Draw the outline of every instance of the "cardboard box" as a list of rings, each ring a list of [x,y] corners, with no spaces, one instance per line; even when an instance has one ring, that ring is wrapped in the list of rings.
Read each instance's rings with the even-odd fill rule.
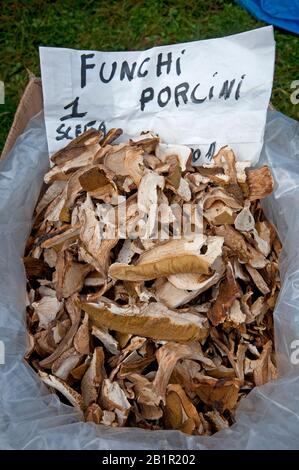
[[[32,73],[29,77],[29,81],[22,96],[15,114],[14,119],[5,143],[3,150],[1,154],[1,159],[10,151],[14,144],[17,138],[24,130],[27,125],[29,120],[40,111],[42,110],[43,106],[42,88],[41,79],[36,77]]]

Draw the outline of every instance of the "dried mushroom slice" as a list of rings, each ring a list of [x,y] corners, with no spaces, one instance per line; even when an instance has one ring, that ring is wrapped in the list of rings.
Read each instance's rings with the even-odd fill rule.
[[[108,170],[112,171],[115,175],[120,176],[130,176],[137,187],[142,179],[144,173],[143,162],[143,150],[137,147],[133,147],[126,144],[119,144],[116,149],[107,153],[103,160],[103,164]]]
[[[240,381],[237,379],[224,378],[222,379],[217,379],[209,377],[202,377],[201,382],[197,385],[195,390],[197,394],[201,401],[207,405],[214,407],[221,412],[234,409],[238,400],[239,391],[240,387]]]
[[[47,327],[50,323],[54,321],[57,315],[61,308],[62,304],[56,297],[48,296],[44,296],[38,301],[32,303],[32,307],[37,315],[39,320],[39,327]]]
[[[103,412],[99,405],[95,403],[92,403],[92,404],[88,406],[85,412],[85,421],[88,422],[92,422],[96,424],[100,424],[103,416]]]
[[[100,148],[99,143],[102,136],[102,132],[94,129],[89,129],[83,134],[74,139],[67,145],[62,149],[57,152],[51,157],[51,161],[56,165],[61,165],[67,161],[72,160],[77,157],[81,155],[88,150],[92,150]]]
[[[274,181],[270,171],[267,166],[263,166],[255,169],[247,168],[246,173],[247,178],[246,181],[248,185],[249,189],[249,200],[252,201],[263,198],[269,195],[273,192],[274,185]]]
[[[104,352],[102,347],[96,347],[95,349],[89,366],[82,378],[81,385],[81,389],[84,406],[87,407],[92,403],[97,401],[98,396],[100,388],[106,376],[104,365]]]
[[[66,380],[73,369],[77,366],[81,359],[81,354],[77,352],[75,348],[72,347],[62,353],[60,357],[53,362],[52,367],[52,374],[61,379]]]
[[[198,413],[195,407],[187,396],[182,387],[178,384],[168,384],[167,391],[164,415],[166,428],[177,429],[182,431],[188,434],[192,434],[194,431],[199,429],[201,425],[201,421]]]
[[[73,258],[72,254],[67,250],[62,250],[58,255],[56,267],[56,288],[57,298],[60,300],[67,298],[76,293],[81,291],[84,284],[84,280],[86,276],[91,270],[90,266],[85,264],[77,263]]]
[[[124,426],[126,422],[131,406],[118,382],[112,382],[108,379],[104,379],[101,394],[100,402],[102,405],[103,409],[110,411],[114,411],[115,415],[116,415],[119,426]]]
[[[42,371],[39,371],[39,375],[42,381],[47,385],[55,389],[59,392],[75,407],[81,410],[83,407],[83,401],[81,395],[68,385],[66,382],[59,378],[48,374]]]
[[[163,340],[183,342],[191,341],[194,339],[201,341],[205,339],[208,333],[208,325],[207,321],[204,317],[187,312],[185,313],[178,313],[169,309],[161,303],[153,302],[139,306],[133,306],[121,307],[116,304],[104,302],[93,303],[83,302],[81,305],[82,309],[88,313],[91,323],[96,326],[118,331],[148,337],[159,340]]]
[[[190,241],[185,239],[175,240],[171,240],[145,252],[141,255],[136,265],[126,265],[119,263],[115,263],[110,266],[108,273],[112,278],[130,281],[144,281],[177,274],[189,273],[200,274],[211,274],[221,259],[223,239],[220,237],[211,237],[207,242],[207,238],[199,236]],[[206,247],[205,254],[201,254],[202,247]]]
[[[208,313],[208,317],[213,325],[216,326],[225,321],[235,301],[240,295],[240,288],[236,280],[235,280],[232,268],[230,264],[228,264],[226,270],[226,275],[223,281],[221,282],[218,295],[215,302],[213,304],[211,309]]]

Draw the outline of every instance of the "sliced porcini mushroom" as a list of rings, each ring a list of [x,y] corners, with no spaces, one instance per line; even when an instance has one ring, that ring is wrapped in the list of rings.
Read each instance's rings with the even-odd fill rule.
[[[53,334],[50,327],[47,328],[47,329],[39,331],[34,335],[35,349],[39,356],[44,357],[54,352],[56,348],[56,344],[54,340]]]
[[[89,329],[89,325],[88,316],[86,313],[85,315],[81,325],[80,326],[74,337],[74,346],[76,350],[79,354],[86,355],[90,354],[90,348]]]
[[[136,185],[137,187],[140,182],[143,175],[143,150],[137,147],[128,146],[127,144],[120,144],[113,152],[109,152],[103,159],[103,164],[107,169],[111,171],[115,174],[119,176],[130,176]]]
[[[81,383],[81,389],[83,401],[85,407],[89,406],[92,403],[97,401],[100,388],[105,378],[106,374],[104,366],[104,352],[102,347],[96,347],[93,354],[90,364],[88,368],[83,376]]]
[[[234,224],[236,230],[241,231],[247,232],[253,230],[255,226],[255,221],[253,216],[251,212],[250,211],[250,202],[245,200],[244,207],[238,214],[235,219]]]
[[[54,321],[62,305],[62,304],[56,297],[48,296],[44,296],[38,301],[32,303],[32,306],[39,319],[39,326],[45,328],[53,321]]]
[[[254,246],[255,246],[258,251],[259,251],[266,257],[270,254],[272,241],[271,238],[271,228],[265,222],[261,222],[256,224],[257,226],[257,231],[255,228],[252,233]]]
[[[81,224],[80,238],[82,242],[83,246],[80,247],[79,252],[81,257],[85,262],[90,264],[98,271],[103,274],[106,274],[108,264],[110,255],[110,251],[118,241],[116,239],[104,238],[104,236],[100,221],[97,219],[97,215],[92,200],[88,194],[85,201],[80,207],[78,216]]]
[[[231,181],[232,181],[236,180],[236,174],[237,176],[236,167],[236,159],[233,151],[229,146],[225,146],[221,148],[218,152],[213,158],[215,165],[221,167],[224,171],[224,173],[228,175]]]
[[[248,247],[246,241],[243,236],[230,225],[224,225],[215,227],[215,231],[216,235],[224,238],[224,244],[232,250],[236,255],[240,261],[245,263],[249,261],[250,254],[248,251]]]
[[[111,335],[107,329],[94,326],[92,326],[91,334],[94,336],[101,341],[101,342],[110,353],[114,355],[118,355],[120,352],[119,345],[116,339]]]
[[[244,323],[246,320],[246,314],[242,312],[240,301],[236,299],[232,304],[229,311],[226,320],[237,326]]]
[[[77,352],[75,348],[72,347],[62,353],[60,357],[53,362],[52,367],[52,373],[57,377],[66,381],[71,371],[77,366],[81,359],[81,354]]]
[[[172,391],[167,392],[166,400],[164,414],[165,425],[166,429],[180,429],[183,423],[184,416],[183,413],[182,404],[180,398],[176,392]]]
[[[56,268],[57,277],[56,286],[57,298],[60,300],[64,298],[68,298],[75,293],[80,291],[84,284],[84,280],[86,276],[91,270],[90,266],[83,264],[75,262],[72,255],[69,251],[65,250],[59,253],[58,256]]]
[[[205,415],[208,419],[213,425],[215,427],[216,431],[220,431],[229,427],[229,423],[228,422],[217,410],[213,410],[213,411],[206,412]]]
[[[168,186],[174,190],[177,190],[179,187],[182,174],[182,170],[178,158],[175,156],[171,156],[165,161],[167,162],[161,164],[161,163],[155,166],[155,171],[159,173],[167,173],[166,180]]]
[[[110,266],[108,273],[110,277],[118,279],[133,281],[143,281],[168,276],[172,274],[192,273],[203,274],[211,274],[221,257],[223,240],[221,237],[210,237],[206,245],[206,237],[199,236],[191,240],[182,239],[178,240],[171,240],[145,252],[139,258],[138,264],[134,265],[126,265],[119,263],[115,263]],[[200,254],[201,250],[204,245],[207,249],[205,254]]]
[[[132,334],[124,333],[115,331],[115,337],[121,349],[125,348],[133,336]]]
[[[100,402],[103,408],[110,411],[114,411],[117,417],[119,425],[124,426],[126,422],[131,406],[124,392],[116,380],[112,382],[108,379],[104,379],[101,393]]]
[[[102,132],[94,129],[89,129],[83,134],[79,136],[74,139],[67,145],[63,148],[51,156],[51,161],[56,165],[61,165],[68,161],[78,157],[88,150],[91,151],[99,148],[99,141],[102,136]]]
[[[233,150],[228,146],[226,146],[221,148],[217,154],[213,157],[216,165],[220,166],[224,170],[224,174],[228,177],[228,181],[226,182],[225,187],[226,191],[233,196],[240,202],[243,202],[243,193],[241,188],[238,182],[237,175],[236,164],[236,160]]]
[[[250,307],[246,312],[246,323],[248,324],[253,323],[259,316],[259,318],[263,316],[269,310],[269,306],[268,302],[266,298],[262,296],[260,296],[254,301]]]
[[[47,189],[38,203],[35,210],[35,216],[37,217],[49,204],[61,194],[65,187],[66,183],[66,181],[61,181],[57,180],[59,181],[54,181],[52,185],[47,188]]]
[[[88,145],[84,145],[76,152],[76,156],[65,159],[63,162],[54,166],[45,174],[44,179],[45,183],[49,184],[56,180],[62,180],[69,179],[71,173],[79,169],[95,162],[101,159],[107,153],[108,149],[106,148],[101,148],[100,144],[96,142],[92,139]]]
[[[216,187],[211,189],[208,194],[204,197],[203,204],[204,209],[207,210],[211,208],[215,203],[215,202],[219,201],[221,202],[230,208],[235,210],[239,210],[242,209],[242,205],[232,196],[226,193],[223,189],[219,188]]]
[[[208,221],[214,225],[233,224],[235,219],[235,214],[234,210],[230,207],[226,206],[225,204],[220,201],[216,201],[209,209],[204,210],[204,216]]]
[[[43,260],[35,258],[31,256],[27,256],[23,258],[23,260],[26,272],[28,279],[37,278],[41,277],[46,276],[49,271],[49,268]]]
[[[240,387],[240,383],[239,379],[229,379],[231,378],[217,379],[206,376],[205,378],[204,376],[200,379],[200,383],[197,385],[195,390],[201,401],[207,405],[214,406],[217,410],[222,412],[226,410],[230,410],[234,409],[238,400],[238,395]],[[196,379],[199,381],[199,378]]]
[[[67,320],[58,320],[54,326],[52,327],[52,331],[53,337],[55,344],[57,344],[63,339],[66,334],[66,333],[70,327],[71,323],[70,319],[65,319]]]
[[[178,384],[169,384],[167,387],[166,401],[164,414],[165,416],[165,423],[167,428],[183,430],[186,434],[192,434],[193,429],[200,427],[201,421],[196,408],[187,396],[182,387]],[[188,430],[191,424],[190,432],[186,431]],[[187,426],[187,421],[188,423],[188,429]]]
[[[103,416],[103,412],[99,405],[95,403],[91,403],[87,408],[85,412],[85,421],[88,422],[92,422],[96,424],[100,424]]]
[[[178,194],[183,201],[188,202],[191,200],[192,194],[188,183],[185,179],[181,178],[180,179],[179,185],[175,192]]]
[[[103,274],[96,271],[93,271],[86,276],[84,280],[84,285],[86,286],[90,286],[94,287],[103,286],[106,284],[106,278]]]
[[[243,265],[239,262],[237,258],[234,258],[233,261],[233,269],[235,278],[247,282],[249,282],[249,278],[243,267],[245,265]]]
[[[214,364],[209,359],[204,357],[199,344],[194,342],[187,344],[180,344],[169,342],[158,349],[156,355],[159,367],[153,382],[153,389],[156,395],[165,403],[165,394],[168,383],[174,368],[177,362],[182,359],[192,359],[206,362],[210,366]]]
[[[60,199],[63,199],[64,203],[59,216],[59,220],[63,222],[63,221],[68,223],[71,222],[71,210],[73,207],[77,198],[82,194],[82,186],[80,182],[80,176],[85,173],[89,169],[95,168],[93,166],[88,165],[88,168],[84,167],[75,172],[70,176],[62,194]]]
[[[248,373],[248,368],[253,374],[254,381],[256,386],[262,385],[276,378],[277,378],[277,373],[276,368],[272,361],[271,357],[272,353],[272,342],[268,341],[264,346],[262,352],[257,360],[252,360],[249,362],[250,366],[250,370],[248,367],[248,362],[247,364],[247,368],[246,372]]]
[[[237,282],[234,277],[232,266],[228,263],[226,270],[226,275],[224,279],[220,285],[219,293],[209,312],[208,313],[208,317],[213,325],[216,326],[224,322],[228,315],[230,310],[233,305],[235,301],[240,295],[240,288]]]
[[[48,265],[49,267],[53,268],[56,266],[57,260],[57,252],[52,248],[47,248],[49,249],[44,249],[43,254],[44,260]]]
[[[230,179],[228,175],[224,173],[224,171],[222,167],[214,164],[215,163],[210,163],[212,164],[203,164],[202,166],[196,167],[196,170],[202,177],[207,178],[209,183],[212,183],[218,185],[222,187],[226,186],[229,182],[229,178]]]
[[[33,352],[35,347],[35,340],[34,335],[29,332],[31,331],[26,330],[26,350],[24,356],[25,359],[28,360]]]
[[[118,254],[117,261],[119,263],[129,264],[131,261],[135,253],[135,249],[131,240],[130,239],[126,239],[123,244]]]
[[[247,248],[249,255],[249,265],[252,267],[258,269],[262,269],[269,263],[264,255],[249,244],[247,244]]]
[[[102,418],[101,419],[100,424],[102,424],[106,426],[113,426],[115,423],[116,419],[116,415],[113,411],[103,410]]]
[[[237,174],[237,179],[238,183],[242,185],[242,184],[246,183],[246,177],[247,179],[246,172],[246,168],[250,167],[251,166],[251,162],[249,161],[236,161],[235,166]]]
[[[163,162],[164,162],[168,159],[167,158],[174,155],[178,157],[182,171],[186,171],[186,165],[190,156],[192,150],[188,147],[183,145],[174,145],[159,143],[156,147],[155,151],[155,155]]]
[[[83,172],[79,175],[78,179],[81,186],[82,190],[89,192],[95,192],[98,196],[100,189],[103,193],[113,190],[117,191],[115,183],[107,177],[105,172],[103,168],[99,165],[94,165]]]
[[[129,341],[127,345],[122,345],[123,348],[120,355],[114,356],[114,357],[110,359],[109,363],[111,367],[113,367],[120,368],[118,367],[127,356],[132,352],[137,350],[142,347],[147,340],[143,337],[130,335],[130,336],[131,337],[126,340]],[[120,343],[121,343],[121,339],[119,334],[117,338]],[[110,377],[115,375],[114,371],[113,370],[110,376]],[[121,335],[123,338],[123,333]]]
[[[78,236],[80,232],[79,226],[74,226],[63,232],[44,241],[40,246],[45,249],[44,252],[44,257],[45,261],[49,260],[51,264],[47,263],[52,267],[56,266],[57,260],[57,252],[53,248],[59,249],[65,242],[75,240]],[[54,253],[53,255],[53,250],[56,255],[56,261]],[[46,255],[47,258],[45,258],[45,253]]]
[[[65,190],[60,194],[50,203],[46,209],[44,216],[44,220],[48,223],[57,223],[62,220],[60,219],[64,206],[65,206],[66,198]]]
[[[82,380],[83,377],[85,373],[89,366],[90,362],[90,358],[88,357],[85,361],[85,362],[79,365],[73,369],[71,370],[70,374],[74,380]]]
[[[148,131],[149,132],[142,132],[140,135],[130,139],[130,145],[141,147],[144,151],[149,153],[155,151],[156,146],[160,140],[159,137],[152,132]]]
[[[35,291],[34,289],[30,289],[29,293],[27,290],[26,295],[26,307],[28,307],[34,302],[35,296]],[[55,295],[56,297],[56,294],[54,290]],[[41,296],[43,296],[42,294]]]
[[[50,367],[57,358],[65,351],[70,348],[80,323],[81,317],[81,310],[79,306],[78,299],[76,295],[69,297],[65,303],[66,308],[70,316],[71,320],[71,325],[64,337],[59,344],[53,353],[49,356],[39,362],[40,367]]]
[[[93,203],[89,195],[87,193],[86,199],[79,209],[78,217],[81,225],[80,238],[86,249],[90,255],[96,258],[98,252],[100,248],[102,241],[102,236],[100,224],[96,217],[95,210]]]
[[[61,393],[73,406],[81,410],[82,410],[83,406],[83,401],[81,395],[68,385],[66,382],[59,378],[48,374],[42,371],[39,371],[39,375],[42,381],[47,385],[55,389]]]
[[[139,210],[144,211],[142,212],[148,213],[152,205],[155,204],[156,206],[158,200],[157,191],[158,188],[163,189],[165,182],[164,177],[153,172],[149,171],[142,177],[138,189],[137,203]]]
[[[165,184],[164,177],[153,172],[149,171],[143,176],[141,180],[138,188],[137,205],[139,210],[143,213],[148,214],[148,219],[146,227],[146,232],[144,235],[145,238],[150,238],[151,235],[156,223],[157,206],[158,198],[158,193],[157,195],[158,188],[163,189]]]
[[[252,279],[257,288],[265,295],[269,293],[271,291],[270,290],[267,284],[260,273],[255,269],[250,266],[251,265],[246,265],[246,268]]]
[[[181,342],[190,341],[194,339],[202,340],[206,337],[208,326],[205,318],[191,313],[178,313],[157,302],[146,304],[139,307],[135,306],[120,307],[115,304],[108,304],[103,302],[93,303],[81,302],[82,309],[88,313],[90,320],[93,325],[127,333],[137,334],[155,339],[168,340],[173,340]]]
[[[246,182],[249,188],[249,200],[252,201],[263,198],[269,195],[273,192],[274,185],[274,181],[268,166],[261,166],[263,167],[253,169],[248,167],[246,170]]]
[[[196,291],[197,295],[205,291],[218,282],[221,278],[224,272],[224,266],[219,267],[219,271],[217,271],[211,276],[191,274],[187,273],[188,274],[181,274],[168,276],[168,280],[178,289],[185,289],[191,291]]]
[[[170,282],[163,278],[158,278],[154,286],[155,292],[155,296],[157,300],[163,303],[170,308],[176,308],[180,306],[188,303],[195,298],[200,294],[200,288],[199,291],[195,290],[190,291],[181,289],[176,287]]]
[[[219,366],[212,368],[206,368],[207,371],[209,375],[210,376],[214,378],[220,379],[223,378],[234,378],[236,377],[236,373],[235,369],[230,367],[226,367],[222,365],[219,365]]]
[[[107,146],[113,142],[119,137],[123,134],[123,130],[119,128],[112,128],[101,138],[100,143],[102,147]]]
[[[136,373],[132,373],[127,377],[133,385],[133,388],[137,403],[141,414],[144,419],[153,420],[159,419],[163,416],[163,412],[160,406],[160,398],[155,392],[153,387],[153,383],[147,378],[141,375]]]
[[[142,356],[139,351],[134,351],[128,355],[120,364],[117,368],[117,377],[120,379],[124,379],[133,373],[137,373],[141,374],[144,370],[146,368],[155,360],[154,354],[149,353]]]

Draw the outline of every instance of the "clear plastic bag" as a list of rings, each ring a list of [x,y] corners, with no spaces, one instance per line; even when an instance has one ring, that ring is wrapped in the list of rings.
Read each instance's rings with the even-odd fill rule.
[[[0,366],[0,449],[7,449],[299,449],[299,353],[292,356],[292,347],[299,338],[299,216],[299,124],[275,111],[269,111],[267,121],[264,147],[259,164],[268,164],[272,170],[276,183],[275,193],[263,203],[267,214],[277,227],[284,249],[281,258],[282,289],[275,310],[275,337],[280,379],[254,389],[241,403],[237,410],[236,424],[210,437],[187,436],[177,431],[148,431],[132,428],[109,428],[81,421],[80,413],[70,406],[61,403],[58,397],[42,384],[33,370],[24,362],[23,357],[26,346],[25,325],[25,274],[21,259],[26,240],[30,232],[32,214],[42,183],[43,175],[49,165],[44,120],[41,114],[32,120],[11,151],[0,165],[0,340],[5,347],[5,364]]]

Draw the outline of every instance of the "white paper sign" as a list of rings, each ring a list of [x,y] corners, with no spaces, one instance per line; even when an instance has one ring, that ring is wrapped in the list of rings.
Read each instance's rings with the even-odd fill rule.
[[[229,37],[157,47],[141,52],[108,52],[84,51],[61,48],[40,47],[40,55],[46,126],[50,154],[65,146],[69,141],[91,127],[107,130],[112,127],[121,127],[125,133],[123,138],[134,137],[142,131],[151,130],[159,134],[164,142],[187,144],[194,148],[194,162],[209,160],[217,149],[224,145],[230,144],[240,160],[257,160],[262,146],[267,107],[270,99],[273,76],[275,48],[273,28],[269,26]]]

